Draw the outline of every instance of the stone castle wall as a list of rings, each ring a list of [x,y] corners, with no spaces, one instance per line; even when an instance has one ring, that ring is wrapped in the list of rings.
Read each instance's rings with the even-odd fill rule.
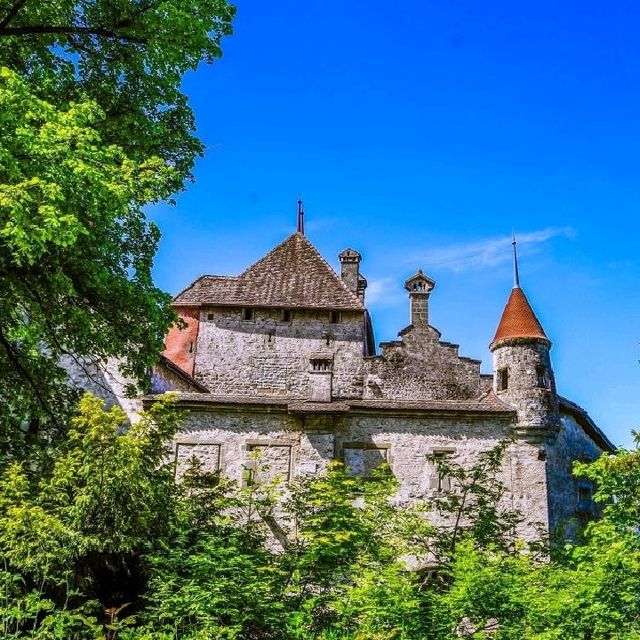
[[[559,412],[555,381],[549,355],[549,347],[547,342],[514,340],[509,344],[496,348],[493,353],[495,380],[498,381],[498,371],[507,370],[507,384],[505,390],[496,385],[495,391],[499,398],[517,408],[519,425],[556,428],[559,424]],[[547,380],[547,386],[539,386],[539,369],[544,370]]]
[[[242,320],[242,308],[218,308],[202,309],[195,361],[194,377],[214,394],[225,395],[259,395],[308,399],[311,395],[311,360],[329,360],[332,371],[332,395],[338,398],[358,398],[362,396],[363,370],[364,320],[362,312],[340,312],[339,322],[330,322],[330,311],[293,310],[291,321],[282,321],[282,309],[255,309],[253,320]]]
[[[381,462],[387,461],[400,486],[394,501],[407,506],[438,494],[438,473],[429,457],[435,452],[442,452],[464,466],[471,466],[480,452],[488,450],[510,436],[511,420],[494,416],[386,415],[314,416],[313,420],[273,409],[269,412],[254,407],[234,410],[220,408],[189,413],[176,441],[177,471],[191,453],[206,461],[208,471],[218,471],[239,482],[245,481],[249,471],[256,480],[265,481],[277,477],[285,482],[297,476],[321,473],[331,459],[341,460],[354,474],[366,475]],[[506,451],[501,479],[510,489],[507,507],[521,509],[530,524],[522,528],[521,535],[531,537],[535,534],[533,523],[548,524],[545,462],[538,459],[538,447],[515,441]]]
[[[458,346],[447,342],[441,342],[439,332],[432,327],[425,325],[408,326],[401,334],[399,341],[383,343],[381,355],[366,360],[365,398],[378,398],[417,400],[463,400],[478,398],[481,392],[480,371],[480,361],[458,356]]]
[[[572,472],[573,462],[577,460],[584,461],[593,461],[601,455],[602,451],[578,423],[573,415],[562,412],[560,421],[561,425],[556,439],[547,445],[547,456],[548,495],[550,518],[550,526],[552,531],[559,526],[568,526],[570,532],[595,514],[595,505],[591,499],[581,499],[581,488],[583,494],[592,494],[594,488],[589,481],[575,477]],[[574,526],[568,521],[575,520]]]

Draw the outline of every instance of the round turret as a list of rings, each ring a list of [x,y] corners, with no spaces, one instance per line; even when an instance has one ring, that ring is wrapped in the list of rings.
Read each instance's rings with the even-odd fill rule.
[[[517,284],[513,289],[504,310],[490,348],[493,355],[494,381],[494,389],[497,396],[518,410],[518,429],[545,428],[556,429],[559,424],[559,413],[555,382],[550,356],[551,344],[521,288]]]

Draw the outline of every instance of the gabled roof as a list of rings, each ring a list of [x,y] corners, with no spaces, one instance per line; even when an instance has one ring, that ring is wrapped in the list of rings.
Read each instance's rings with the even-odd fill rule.
[[[496,333],[490,346],[491,349],[497,348],[498,344],[506,340],[515,339],[541,339],[549,342],[547,337],[524,293],[520,287],[516,286],[512,290],[509,298],[502,314]]]
[[[351,292],[311,243],[302,233],[294,233],[262,258],[236,277],[214,276],[203,275],[175,297],[173,304],[177,306],[248,306],[286,308],[352,310],[363,311],[365,306],[355,293]]]
[[[616,447],[608,438],[605,434],[593,421],[585,409],[573,402],[562,396],[558,396],[561,411],[565,411],[573,416],[586,432],[603,451],[608,452],[612,452],[616,451]]]

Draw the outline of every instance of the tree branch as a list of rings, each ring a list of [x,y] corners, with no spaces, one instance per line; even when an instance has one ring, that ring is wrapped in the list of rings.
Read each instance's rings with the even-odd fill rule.
[[[56,416],[50,408],[48,403],[43,397],[40,389],[30,374],[27,368],[23,366],[18,355],[15,351],[13,347],[0,328],[0,344],[3,348],[9,359],[19,371],[33,389],[36,398],[41,407],[52,419],[55,425],[57,422]]]
[[[7,14],[0,22],[0,30],[7,26],[25,4],[26,4],[27,0],[14,0],[14,4]]]
[[[127,35],[101,27],[64,26],[48,25],[36,25],[17,27],[2,27],[0,24],[0,37],[15,36],[38,34],[67,34],[95,36],[112,39],[118,39],[127,42],[142,44],[146,44],[148,40],[145,38]]]

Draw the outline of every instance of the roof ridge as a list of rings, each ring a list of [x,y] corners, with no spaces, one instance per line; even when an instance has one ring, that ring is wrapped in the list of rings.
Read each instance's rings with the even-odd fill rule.
[[[311,249],[332,274],[343,289],[357,302],[364,306],[359,298],[346,284],[329,263],[305,235],[301,233],[301,238]]]
[[[359,297],[352,291],[347,286],[342,279],[309,239],[303,234],[295,231],[261,258],[246,269],[237,278],[244,279],[250,272],[273,256],[280,249],[288,243],[292,241],[298,240],[303,243],[303,246],[310,250],[325,268],[330,275],[334,280],[353,301],[357,307],[364,308],[363,304]]]
[[[270,250],[264,255],[256,261],[244,269],[237,277],[241,278],[247,274],[251,270],[255,267],[267,260],[273,254],[284,245],[288,242],[294,237],[298,235],[298,232],[294,232]]]

